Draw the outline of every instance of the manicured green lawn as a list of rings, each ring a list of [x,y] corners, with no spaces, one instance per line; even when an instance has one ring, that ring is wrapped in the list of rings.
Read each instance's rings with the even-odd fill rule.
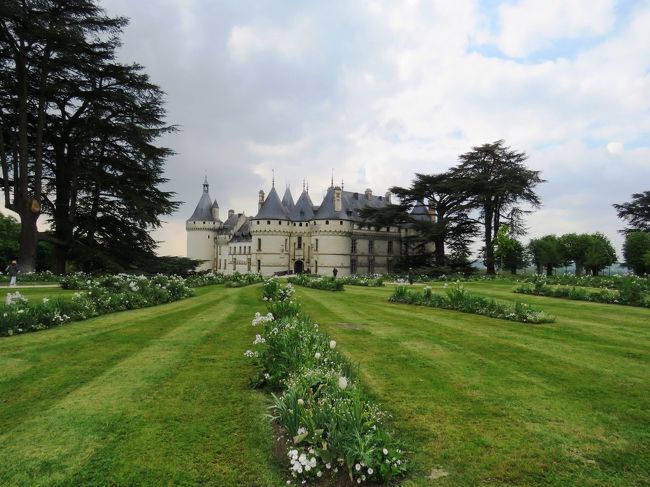
[[[150,485],[276,486],[283,482],[282,475],[271,459],[273,437],[269,424],[263,419],[269,400],[264,394],[251,390],[247,381],[252,371],[250,362],[242,354],[252,341],[250,321],[255,311],[262,310],[259,300],[259,288],[229,289],[214,287],[199,290],[199,297],[158,307],[109,315],[55,329],[0,340],[0,484],[9,486]]]
[[[45,286],[41,287],[35,286],[31,287],[18,287],[14,288],[4,287],[0,287],[0,302],[4,303],[7,294],[18,292],[25,297],[31,302],[40,302],[44,298],[70,298],[74,295],[75,291],[71,290],[65,290],[58,287]]]
[[[470,283],[465,286],[475,293],[507,300],[521,300],[535,305],[557,316],[557,323],[532,326],[449,311],[403,305],[386,305],[392,286],[380,290],[348,287],[333,300],[330,294],[302,288],[297,292],[307,311],[335,338],[344,352],[361,367],[362,376],[380,402],[391,411],[413,451],[415,473],[403,484],[407,486],[543,485],[618,486],[650,485],[650,310],[511,294],[512,284]],[[430,480],[432,469],[443,470],[448,476]],[[442,291],[442,284],[433,286]]]
[[[547,485],[560,486],[649,486],[650,480],[650,310],[511,294],[512,284],[472,283],[465,285],[478,294],[532,303],[558,317],[555,324],[533,326],[437,309],[386,303],[393,287],[375,289],[349,286],[339,294],[297,287],[297,296],[308,313],[339,342],[337,346],[359,366],[364,382],[384,408],[393,414],[397,428],[412,453],[412,472],[403,486]],[[189,485],[248,486],[285,485],[285,475],[272,458],[273,436],[265,415],[269,397],[248,387],[253,368],[243,354],[256,334],[249,322],[255,311],[263,311],[259,285],[235,290],[216,286],[200,289],[196,298],[157,307],[109,315],[37,333],[0,339],[0,485]]]

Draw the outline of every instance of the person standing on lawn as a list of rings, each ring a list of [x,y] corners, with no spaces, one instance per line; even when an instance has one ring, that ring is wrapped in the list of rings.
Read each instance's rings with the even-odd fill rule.
[[[8,273],[10,280],[9,286],[11,287],[15,287],[16,285],[17,275],[19,271],[17,264],[17,263],[14,259],[7,267],[4,271]]]

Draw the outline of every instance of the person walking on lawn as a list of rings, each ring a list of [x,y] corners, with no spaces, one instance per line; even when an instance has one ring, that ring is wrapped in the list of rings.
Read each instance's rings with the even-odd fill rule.
[[[17,264],[17,263],[14,259],[7,267],[4,271],[8,273],[10,280],[9,286],[11,287],[15,287],[16,283],[17,275],[19,271]]]

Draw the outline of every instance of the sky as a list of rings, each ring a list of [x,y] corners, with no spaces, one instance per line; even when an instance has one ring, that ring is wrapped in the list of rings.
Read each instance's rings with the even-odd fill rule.
[[[528,153],[528,167],[540,171],[547,182],[537,187],[544,206],[528,216],[529,238],[551,233],[603,231],[620,251],[622,224],[611,204],[629,201],[632,194],[650,189],[650,1],[608,0],[431,0],[225,1],[203,0],[102,0],[108,14],[130,17],[119,55],[124,62],[138,62],[167,94],[168,121],[181,129],[159,141],[177,152],[166,164],[167,190],[175,191],[183,206],[156,233],[162,255],[186,255],[184,223],[200,198],[203,179],[207,174],[212,198],[217,199],[223,215],[229,209],[255,215],[258,190],[270,191],[273,171],[281,194],[288,183],[296,199],[307,179],[313,201],[318,204],[332,177],[347,190],[362,191],[368,187],[380,195],[393,185],[408,186],[415,172],[439,173],[458,163],[458,156],[481,144],[503,139],[511,148]]]

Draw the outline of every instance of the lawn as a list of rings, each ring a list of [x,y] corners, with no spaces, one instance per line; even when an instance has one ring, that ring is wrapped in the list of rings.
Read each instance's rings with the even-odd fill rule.
[[[629,486],[650,484],[650,310],[511,294],[512,284],[470,282],[466,287],[477,294],[532,303],[558,317],[555,324],[533,326],[450,311],[386,303],[393,288],[365,288],[350,286],[338,293],[299,288],[296,295],[308,313],[338,342],[338,347],[360,367],[363,380],[375,398],[393,414],[398,431],[412,453],[412,472],[403,486],[547,485]],[[37,333],[0,339],[0,485],[180,485],[259,486],[284,484],[284,474],[272,458],[273,434],[264,417],[269,397],[248,387],[253,367],[243,355],[256,333],[249,323],[254,311],[262,311],[259,286],[236,289],[214,286],[198,289],[198,297],[162,306],[109,315]]]
[[[0,299],[3,304],[7,294],[18,292],[25,297],[31,302],[35,302],[40,301],[44,298],[71,298],[76,291],[62,289],[57,285],[42,285],[40,286],[31,284],[24,287],[8,287],[0,286]]]

